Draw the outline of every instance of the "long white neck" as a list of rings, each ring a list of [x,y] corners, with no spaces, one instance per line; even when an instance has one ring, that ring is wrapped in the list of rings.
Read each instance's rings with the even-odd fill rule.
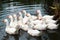
[[[12,21],[10,22],[13,22],[13,18],[9,19]]]
[[[20,14],[19,19],[20,19],[24,18],[22,16],[22,14]]]
[[[24,13],[23,16],[23,18],[26,17],[26,13]]]
[[[9,22],[7,21],[6,23],[6,27],[8,27],[9,26]]]
[[[38,15],[38,16],[42,17],[42,15],[40,11]]]
[[[32,20],[33,21],[34,20],[30,19],[28,21],[28,25],[31,29],[33,26]]]
[[[14,22],[17,22],[17,17],[14,17]]]
[[[19,16],[19,22],[20,20],[22,24],[23,22],[23,17],[21,16]]]

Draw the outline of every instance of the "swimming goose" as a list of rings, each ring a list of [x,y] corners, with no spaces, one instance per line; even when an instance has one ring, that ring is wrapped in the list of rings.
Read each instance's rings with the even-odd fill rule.
[[[30,35],[33,36],[38,36],[42,35],[42,32],[37,30],[30,29],[26,32]]]
[[[48,23],[47,26],[47,28],[53,30],[53,29],[57,29],[58,28],[58,24]]]
[[[27,15],[30,17],[27,24],[31,26],[30,27],[34,29],[45,30],[47,26],[43,21],[45,20],[37,20],[39,19],[33,20],[32,17],[31,18],[30,14]],[[42,24],[43,23],[45,24]]]
[[[4,23],[6,23],[6,26],[5,31],[9,34],[17,34],[17,32],[15,28],[12,27],[11,28],[7,19],[4,19]]]
[[[8,17],[10,20],[10,24],[8,25],[12,28],[16,29],[16,33],[17,31],[18,33],[19,27],[17,24],[17,19],[16,14],[14,14],[12,15],[14,16],[10,15]],[[14,18],[16,20],[13,20],[13,16]]]
[[[47,26],[47,24],[43,22],[42,23],[38,23],[32,28],[39,30],[46,30]]]
[[[45,19],[45,22],[48,23],[56,23],[57,21],[58,20],[53,20],[54,14],[53,16],[47,15],[46,15],[42,17],[44,18],[42,19]]]
[[[53,19],[54,15],[50,16],[51,15],[44,15],[43,18],[46,19]]]
[[[24,29],[22,30],[27,31],[29,29],[29,25],[28,25],[30,21],[29,20],[30,17],[27,13],[26,17],[27,15],[28,20],[25,24],[23,23],[21,27],[21,29]]]
[[[45,20],[47,24],[50,23],[54,23],[54,24],[58,21],[56,20],[51,19],[47,19]]]

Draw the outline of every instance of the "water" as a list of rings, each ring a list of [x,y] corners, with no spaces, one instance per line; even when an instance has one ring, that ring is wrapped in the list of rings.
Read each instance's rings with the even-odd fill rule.
[[[34,2],[33,4],[29,4],[29,1],[27,5],[27,3],[25,4],[21,2],[18,2],[11,0],[13,2],[8,2],[2,1],[5,3],[0,3],[0,40],[59,40],[59,35],[57,34],[60,34],[56,31],[52,31],[48,30],[49,31],[44,31],[43,35],[38,37],[33,37],[31,36],[27,33],[21,30],[21,31],[22,32],[17,35],[13,35],[13,36],[6,33],[5,30],[5,24],[1,21],[4,19],[9,15],[15,13],[17,13],[24,9],[28,12],[32,14],[33,15],[35,15],[36,10],[40,9],[42,13],[42,15],[46,15],[47,12],[46,11],[44,7],[44,5],[41,1],[41,3],[36,3]]]

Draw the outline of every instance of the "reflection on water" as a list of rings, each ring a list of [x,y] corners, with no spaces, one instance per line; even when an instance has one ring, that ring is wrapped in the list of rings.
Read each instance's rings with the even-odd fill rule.
[[[55,36],[55,34],[54,35],[49,33],[51,33],[51,31],[50,32],[44,32],[44,34],[41,36],[40,37],[32,37],[27,33],[23,31],[21,31],[22,32],[16,35],[13,35],[13,36],[12,35],[6,34],[6,32],[5,32],[5,24],[1,22],[2,20],[5,19],[7,15],[9,15],[9,14],[17,13],[22,10],[25,9],[27,12],[31,13],[32,15],[35,15],[35,13],[37,9],[40,9],[42,13],[42,15],[45,15],[45,13],[48,13],[45,11],[45,9],[44,9],[44,4],[43,3],[39,3],[39,4],[33,4],[33,5],[25,5],[22,3],[21,2],[9,2],[9,3],[2,3],[2,4],[0,4],[0,40],[55,40],[59,38],[56,38],[54,39],[54,37],[58,36],[58,33],[55,30],[54,33],[56,33],[56,36]],[[52,35],[52,36],[51,36]]]

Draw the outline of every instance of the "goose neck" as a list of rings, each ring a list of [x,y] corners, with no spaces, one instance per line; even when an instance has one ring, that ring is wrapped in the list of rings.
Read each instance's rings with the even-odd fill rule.
[[[9,26],[9,22],[7,20],[6,25],[7,26]]]

